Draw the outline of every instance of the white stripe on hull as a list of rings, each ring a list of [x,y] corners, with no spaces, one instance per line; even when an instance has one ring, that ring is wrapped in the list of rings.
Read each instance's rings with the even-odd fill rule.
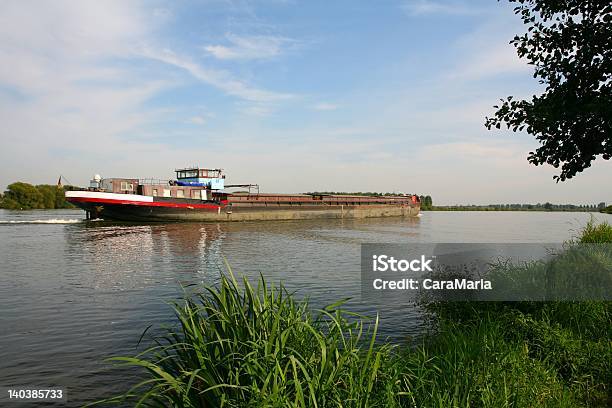
[[[121,194],[100,192],[88,191],[66,191],[65,195],[67,199],[68,198],[90,198],[109,199],[126,201],[143,202],[153,202],[153,197],[149,196],[138,195],[132,194]]]

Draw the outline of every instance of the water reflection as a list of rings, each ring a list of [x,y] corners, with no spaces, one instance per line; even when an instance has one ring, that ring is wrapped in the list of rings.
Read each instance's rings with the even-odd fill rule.
[[[66,227],[66,257],[78,258],[79,262],[89,266],[89,274],[81,277],[78,285],[83,285],[83,278],[91,280],[89,288],[100,293],[113,292],[130,292],[130,303],[140,298],[150,303],[152,299],[170,300],[182,294],[180,287],[216,284],[227,261],[237,275],[245,275],[253,282],[262,274],[268,282],[282,283],[299,297],[308,297],[314,307],[318,308],[345,298],[349,298],[348,309],[372,316],[379,312],[376,304],[365,304],[360,301],[360,244],[364,242],[415,242],[420,237],[420,218],[405,219],[388,219],[308,221],[264,223],[188,223],[139,225],[129,224],[88,223]],[[385,311],[381,328],[383,335],[393,335],[393,330],[413,334],[418,331],[419,312],[411,307],[404,308],[398,322],[387,324],[386,319],[397,319],[397,306],[394,310]],[[114,308],[125,303],[127,298],[113,298]],[[102,296],[107,302],[112,298]]]
[[[97,223],[86,223],[66,228],[66,243],[64,258],[71,261],[75,268],[80,264],[87,267],[89,273],[79,275],[79,285],[83,285],[83,279],[88,280],[92,289],[127,290],[149,287],[183,279],[194,280],[212,265],[216,264],[221,252],[221,246],[225,233],[219,224],[174,224],[136,225]]]
[[[333,264],[345,264],[350,257],[354,266],[358,264],[358,251],[360,242],[389,242],[393,240],[408,241],[418,239],[418,217],[398,223],[396,219],[385,226],[380,220],[343,220],[264,223],[201,223],[186,223],[138,225],[94,222],[65,226],[66,245],[63,257],[75,263],[91,267],[89,278],[93,288],[124,290],[140,288],[173,280],[190,283],[211,283],[223,268],[225,257],[237,272],[255,276],[260,273],[281,280],[299,280],[301,284],[313,283],[310,278],[318,279],[319,275],[330,273],[337,269]]]

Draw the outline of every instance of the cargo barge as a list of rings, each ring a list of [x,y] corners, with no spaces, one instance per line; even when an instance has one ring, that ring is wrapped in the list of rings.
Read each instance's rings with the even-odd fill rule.
[[[259,186],[250,184],[225,184],[225,177],[221,169],[191,168],[176,169],[176,179],[167,181],[147,179],[112,178],[104,179],[97,175],[90,181],[90,188],[66,192],[66,200],[86,211],[88,219],[96,218],[129,221],[237,221],[314,219],[337,218],[401,217],[418,215],[420,208],[419,198],[415,195],[377,196],[365,196],[318,194],[281,194],[259,193]],[[243,188],[249,191],[227,192],[233,188]]]

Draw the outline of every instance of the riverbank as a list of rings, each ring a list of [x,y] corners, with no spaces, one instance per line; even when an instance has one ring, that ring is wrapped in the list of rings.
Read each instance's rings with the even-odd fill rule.
[[[246,279],[240,285],[231,274],[217,286],[174,306],[178,324],[158,339],[161,344],[135,357],[121,357],[113,361],[144,368],[148,374],[144,383],[112,401],[141,399],[173,406],[401,406],[414,407],[429,406],[537,407],[560,406],[607,406],[612,357],[610,345],[610,302],[441,303],[424,305],[431,314],[429,332],[416,342],[393,344],[377,339],[378,324],[343,311],[343,301],[319,311],[312,310],[307,302],[299,301],[282,287],[275,287],[260,279],[258,287],[252,287]],[[612,225],[589,223],[577,239],[581,242],[612,243]]]

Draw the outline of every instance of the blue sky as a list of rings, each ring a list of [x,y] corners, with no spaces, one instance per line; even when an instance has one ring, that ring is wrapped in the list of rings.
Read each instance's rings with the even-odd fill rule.
[[[555,169],[529,166],[525,158],[537,145],[530,135],[487,131],[482,124],[499,98],[512,94],[521,98],[539,92],[530,67],[518,59],[508,41],[524,27],[506,2],[443,0],[361,2],[355,1],[254,1],[103,1],[7,1],[0,3],[0,138],[0,185],[19,180],[52,184],[60,173],[74,184],[86,184],[91,175],[170,178],[173,168],[191,164],[225,168],[229,181],[259,183],[266,192],[340,191],[400,191],[432,194],[437,204],[546,201],[584,203],[612,201],[611,191],[602,190],[612,172],[610,162],[598,163],[573,180],[557,185],[552,180]]]

